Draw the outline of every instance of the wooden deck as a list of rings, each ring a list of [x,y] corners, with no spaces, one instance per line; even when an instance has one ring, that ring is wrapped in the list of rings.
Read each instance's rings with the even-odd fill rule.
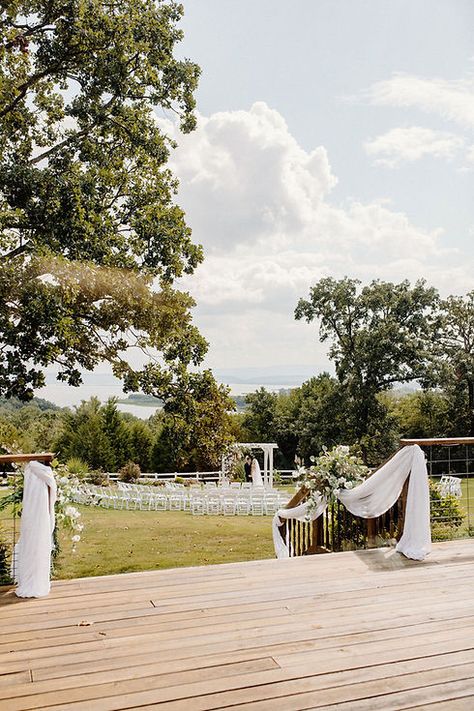
[[[279,561],[274,560],[56,582],[48,599],[20,601],[8,590],[0,589],[0,710],[13,711],[22,709],[104,711],[135,708],[194,711],[223,708],[282,711],[336,708],[343,711],[410,709],[466,711],[474,710],[474,540],[437,544],[432,555],[423,564],[408,561],[392,551],[378,550],[317,556]]]

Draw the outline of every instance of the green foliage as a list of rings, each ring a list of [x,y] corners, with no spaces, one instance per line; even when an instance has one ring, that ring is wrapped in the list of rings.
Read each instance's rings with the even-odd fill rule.
[[[45,409],[33,402],[27,405],[23,403],[21,407],[0,407],[0,441],[4,447],[14,450],[29,452],[50,450],[54,450],[54,444],[62,428],[63,416],[61,409]]]
[[[117,408],[117,398],[109,398],[105,405],[102,406],[100,412],[102,420],[104,433],[110,444],[113,454],[109,468],[105,467],[108,471],[114,471],[124,462],[129,458],[131,451],[130,430]]]
[[[65,461],[72,457],[77,457],[85,461],[90,467],[107,471],[113,471],[116,461],[114,445],[109,438],[105,428],[105,423],[102,415],[103,409],[98,398],[91,398],[88,402],[84,402],[73,412],[68,412],[65,417],[64,429],[57,443],[57,450]]]
[[[398,424],[397,430],[402,438],[428,438],[448,436],[452,433],[452,416],[448,399],[444,393],[433,390],[422,390],[411,393],[399,394],[392,392],[381,394],[381,400]]]
[[[142,421],[137,421],[132,423],[129,429],[130,457],[133,461],[137,462],[142,472],[151,472],[151,458],[153,443],[153,437],[150,427]]]
[[[17,398],[4,398],[0,397],[0,411],[6,410],[11,411],[22,409],[25,407],[25,403],[21,400]],[[49,401],[42,398],[35,397],[31,399],[30,404],[36,408],[43,411],[59,411],[61,408],[57,405]]]
[[[184,9],[173,0],[80,0],[71,3],[58,0],[7,0],[1,6],[0,96],[0,339],[5,346],[0,355],[0,393],[29,400],[34,389],[44,384],[44,368],[53,363],[59,365],[59,379],[76,386],[81,382],[81,372],[105,360],[111,363],[115,374],[129,382],[151,375],[135,372],[123,356],[130,346],[161,352],[161,366],[153,370],[155,391],[166,391],[171,371],[202,361],[207,345],[190,320],[191,296],[172,289],[173,280],[185,273],[191,273],[202,259],[202,248],[194,244],[182,210],[173,202],[177,184],[166,164],[173,144],[156,121],[155,109],[175,112],[185,133],[195,127],[194,96],[200,69],[188,60],[175,58],[175,47],[183,37],[178,25]]]
[[[85,476],[89,472],[89,468],[88,464],[81,459],[77,457],[72,457],[67,460],[66,465],[67,468],[70,473],[76,476],[81,477]]]
[[[0,585],[6,585],[11,583],[10,567],[9,560],[9,547],[7,543],[5,534],[0,524]],[[1,504],[1,498],[0,501]]]
[[[162,426],[154,446],[152,455],[154,471],[171,471],[179,469],[188,471],[213,469],[220,466],[220,459],[227,446],[233,439],[230,430],[230,412],[234,406],[227,387],[217,384],[211,372],[207,370],[200,373],[192,373],[182,372],[179,381],[171,383],[161,417]],[[151,386],[143,384],[143,389]]]
[[[353,438],[347,427],[349,411],[349,405],[345,391],[340,385],[337,380],[325,372],[317,377],[311,379],[303,384],[299,390],[298,397],[294,397],[294,414],[298,436],[297,453],[307,462],[311,456],[319,454],[325,447],[347,443],[352,444]]]
[[[432,379],[443,388],[448,402],[451,428],[458,436],[474,436],[474,290],[463,297],[451,296],[441,303],[443,319],[437,351],[437,358],[432,375]]]
[[[318,505],[320,496],[324,496],[330,502],[334,502],[336,498],[336,492],[342,489],[351,489],[363,482],[369,474],[369,470],[356,455],[351,454],[349,446],[338,445],[329,450],[325,447],[319,456],[311,456],[311,466],[299,468],[298,476],[298,482],[309,490],[310,511]]]
[[[10,493],[0,498],[0,511],[4,510],[11,507],[12,516],[21,516],[21,511],[23,496],[23,477],[14,476],[10,478],[10,483],[12,490]]]
[[[444,540],[453,538],[458,530],[463,524],[466,514],[462,507],[458,498],[451,494],[443,494],[438,483],[432,479],[429,480],[430,492],[431,524],[432,536],[433,540]]]
[[[110,482],[107,474],[100,470],[92,470],[88,472],[86,477],[86,481],[94,485],[99,486],[108,486]]]
[[[252,433],[253,441],[260,442],[273,442],[275,413],[277,399],[277,395],[267,391],[263,386],[253,393],[247,394],[245,398],[247,406],[243,420],[243,427]]]
[[[398,284],[376,281],[360,289],[358,280],[346,278],[338,281],[331,278],[323,278],[311,289],[309,300],[300,299],[295,312],[296,318],[311,322],[317,319],[319,323],[319,335],[321,342],[329,341],[329,357],[334,361],[337,378],[344,388],[350,404],[350,426],[368,462],[374,457],[373,445],[390,426],[387,410],[378,398],[379,393],[391,389],[394,384],[423,379],[427,372],[427,365],[431,358],[431,342],[440,322],[437,313],[438,296],[435,289],[426,287],[423,281],[419,281],[412,288],[407,280]]]
[[[141,471],[139,465],[129,460],[119,471],[119,477],[120,481],[127,482],[137,482],[141,474]]]

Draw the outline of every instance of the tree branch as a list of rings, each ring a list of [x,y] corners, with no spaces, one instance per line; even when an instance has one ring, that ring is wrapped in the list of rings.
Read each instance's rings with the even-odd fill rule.
[[[0,261],[5,262],[28,251],[30,247],[30,243],[28,241],[26,244],[20,245],[14,249],[4,255],[0,255]]]

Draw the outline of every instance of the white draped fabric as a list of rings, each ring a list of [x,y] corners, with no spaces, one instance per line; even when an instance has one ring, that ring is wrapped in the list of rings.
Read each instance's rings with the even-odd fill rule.
[[[34,460],[25,466],[23,499],[21,521],[20,536],[15,548],[14,556],[15,566],[15,581],[17,585],[16,596],[21,597],[41,597],[47,595],[50,590],[50,576],[51,554],[53,546],[53,540],[52,536],[55,524],[54,508],[56,499],[56,485],[51,468]]]
[[[403,447],[386,463],[370,477],[354,489],[338,491],[337,497],[352,514],[365,518],[375,518],[381,515],[397,502],[406,479],[410,476],[408,488],[403,534],[396,547],[397,551],[412,559],[423,560],[431,550],[430,511],[428,477],[424,453],[418,445]],[[276,556],[280,558],[288,557],[290,553],[287,542],[283,541],[278,528],[285,519],[295,519],[301,521],[315,520],[323,513],[327,506],[327,500],[321,496],[315,508],[308,514],[309,504],[305,503],[291,509],[279,509],[273,520],[273,537]]]
[[[263,481],[260,466],[258,460],[254,457],[251,464],[251,473],[252,483],[254,487],[263,487]]]

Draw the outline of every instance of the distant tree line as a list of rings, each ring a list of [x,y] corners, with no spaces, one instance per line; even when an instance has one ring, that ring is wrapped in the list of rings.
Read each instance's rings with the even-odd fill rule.
[[[436,290],[419,281],[412,287],[407,280],[398,284],[376,281],[362,288],[357,280],[324,278],[313,287],[307,300],[301,298],[295,313],[296,318],[318,323],[320,341],[329,343],[329,356],[334,364],[335,376],[324,373],[286,394],[273,394],[262,388],[247,397],[248,411],[239,418],[242,439],[276,440],[288,464],[297,455],[306,458],[319,452],[323,445],[342,443],[357,445],[368,464],[375,464],[395,448],[399,437],[474,436],[474,291],[463,297],[451,296],[443,301]],[[415,382],[418,391],[402,394],[399,385]]]
[[[230,416],[219,399],[221,390],[217,389],[217,395],[212,412],[206,397],[199,404],[191,396],[190,412],[186,413],[183,405],[182,416],[172,412],[158,411],[146,421],[118,410],[116,399],[111,397],[104,405],[95,396],[72,410],[68,408],[59,408],[45,401],[35,401],[25,404],[18,401],[0,400],[0,441],[4,449],[29,452],[49,450],[57,453],[60,460],[66,462],[72,459],[81,459],[90,469],[108,472],[116,472],[128,462],[133,461],[139,465],[142,472],[189,471],[213,469],[220,463],[220,454],[231,437]],[[196,413],[192,410],[199,407],[200,411]]]
[[[376,281],[363,288],[355,279],[321,279],[311,290],[309,299],[298,302],[296,318],[318,323],[320,341],[328,343],[335,374],[323,373],[291,390],[273,393],[261,388],[245,397],[245,411],[234,412],[235,404],[224,387],[217,385],[210,371],[196,374],[183,371],[180,387],[170,389],[162,409],[146,421],[120,412],[113,398],[103,405],[94,397],[73,410],[60,409],[38,399],[26,405],[12,399],[0,401],[0,441],[5,447],[20,446],[23,451],[48,448],[58,452],[61,459],[80,458],[92,468],[115,472],[129,460],[138,463],[142,471],[184,471],[216,469],[225,448],[232,441],[276,441],[280,450],[278,467],[292,467],[295,456],[307,459],[324,447],[342,443],[356,445],[368,464],[375,464],[396,448],[399,437],[474,436],[474,293],[442,300],[436,290],[418,281],[413,287],[406,281],[396,284]]]

